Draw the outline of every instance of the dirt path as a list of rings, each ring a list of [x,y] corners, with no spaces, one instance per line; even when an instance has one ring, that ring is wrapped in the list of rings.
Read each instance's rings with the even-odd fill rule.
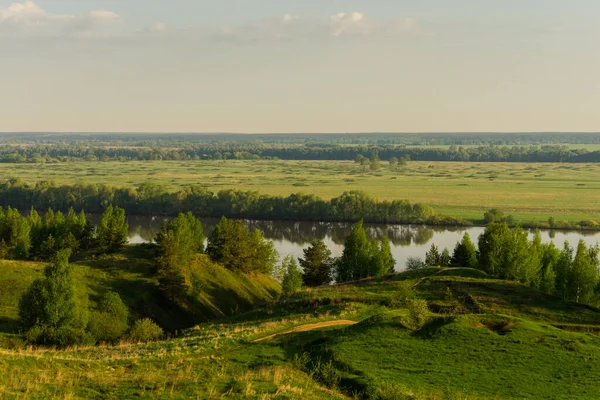
[[[332,321],[328,321],[319,323],[302,325],[288,331],[282,332],[264,337],[254,340],[253,343],[256,343],[264,341],[273,339],[278,336],[293,333],[300,332],[304,332],[311,331],[317,329],[336,326],[343,326],[353,325],[358,323],[357,321],[345,320],[336,320]]]

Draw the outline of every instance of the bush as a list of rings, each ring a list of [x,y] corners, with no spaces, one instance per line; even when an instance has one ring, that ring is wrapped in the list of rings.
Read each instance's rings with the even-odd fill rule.
[[[320,359],[311,367],[310,374],[313,379],[330,389],[334,389],[338,386],[340,382],[342,377],[340,372],[336,368],[332,361],[324,362]]]
[[[128,325],[116,316],[106,312],[92,312],[90,321],[88,325],[88,329],[90,333],[98,342],[111,343],[115,343],[123,337],[128,328]]]
[[[419,299],[415,299],[408,302],[408,308],[409,314],[407,320],[408,325],[413,329],[417,330],[423,327],[429,315],[429,311],[428,304],[426,300]]]
[[[410,281],[401,281],[399,282],[395,293],[392,295],[391,300],[389,305],[392,307],[403,306],[405,305],[415,297],[414,285],[414,281]]]
[[[113,292],[108,292],[102,296],[98,303],[98,311],[93,312],[88,327],[88,329],[98,342],[114,343],[123,337],[128,328],[127,324],[129,313],[127,306],[122,301],[119,295]]]
[[[118,294],[113,292],[106,292],[100,299],[98,303],[98,310],[101,312],[107,313],[113,316],[122,322],[126,323],[128,318],[129,312],[128,308],[123,302]]]
[[[164,334],[163,330],[149,318],[136,321],[130,332],[129,337],[129,341],[134,342],[147,342],[160,340]]]
[[[410,271],[413,271],[423,269],[427,267],[427,264],[421,259],[417,257],[408,257],[406,263],[406,269]]]
[[[501,210],[497,209],[491,209],[484,213],[484,219],[486,223],[486,224],[495,223],[500,223],[505,221],[505,216],[503,212]]]
[[[48,326],[35,326],[26,333],[26,339],[28,343],[37,345],[50,346],[55,346],[59,348],[64,348],[79,345],[90,345],[94,344],[94,339],[84,329],[70,326],[65,326],[56,328]]]

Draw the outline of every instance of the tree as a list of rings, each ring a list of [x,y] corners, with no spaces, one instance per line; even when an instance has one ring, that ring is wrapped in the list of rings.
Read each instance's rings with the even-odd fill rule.
[[[194,254],[201,253],[204,249],[204,240],[203,229],[200,221],[189,212],[186,214],[179,214],[177,218],[166,224],[157,236],[155,240],[159,250],[158,265],[159,269],[174,265],[181,267],[187,266],[191,258]]]
[[[406,269],[409,271],[414,271],[426,268],[427,264],[421,259],[417,257],[408,257],[406,261]]]
[[[282,262],[282,267],[286,272],[283,279],[282,284],[282,289],[285,294],[289,294],[301,289],[303,282],[302,271],[300,270],[296,261],[292,256],[287,256]]]
[[[397,157],[391,157],[389,162],[389,166],[392,171],[394,171],[398,169],[399,161]]]
[[[568,241],[565,241],[563,248],[557,261],[554,270],[556,276],[555,287],[555,294],[565,299],[567,299],[569,295],[569,280],[570,280],[573,263],[574,250],[570,245]]]
[[[128,237],[128,224],[126,221],[125,212],[122,208],[109,205],[101,217],[100,223],[97,229],[97,238],[100,249],[106,252],[117,252],[121,247],[127,243]]]
[[[378,171],[381,167],[381,165],[379,157],[377,153],[373,153],[370,158],[370,170],[373,171]]]
[[[465,233],[463,237],[461,242],[457,243],[455,248],[453,254],[450,264],[454,267],[475,268],[477,267],[477,251],[476,247],[473,243],[468,233]]]
[[[484,219],[486,223],[487,224],[496,223],[500,223],[505,222],[505,216],[503,212],[501,210],[497,209],[491,209],[484,213]]]
[[[336,278],[338,282],[345,282],[359,279],[367,277],[369,273],[370,251],[370,245],[368,240],[361,220],[353,226],[352,232],[345,240],[343,253],[337,265]]]
[[[264,235],[261,231],[257,229],[252,232],[240,220],[231,220],[223,217],[217,225],[209,238],[206,251],[213,261],[218,262],[222,264],[229,269],[248,273],[255,272],[267,274],[271,274],[277,261],[278,255],[272,242],[265,240]]]
[[[30,329],[36,326],[52,328],[74,327],[83,329],[87,323],[86,313],[81,304],[76,299],[75,284],[72,273],[72,269],[69,264],[70,250],[60,250],[54,257],[51,263],[44,270],[44,279],[35,280],[29,289],[22,297],[19,304],[19,317],[24,328]]]
[[[380,277],[391,273],[395,267],[395,260],[393,257],[389,240],[385,235],[380,242],[374,239],[371,242],[370,270],[368,276],[373,277]]]
[[[304,272],[303,277],[304,284],[308,287],[325,285],[330,283],[332,279],[332,273],[333,261],[331,257],[331,252],[322,240],[316,239],[313,240],[308,248],[303,250],[304,256],[303,258],[299,258],[298,260]]]
[[[426,253],[425,262],[428,266],[432,267],[435,266],[441,266],[441,255],[436,245],[432,243],[430,250]]]
[[[365,158],[362,154],[357,154],[355,158],[354,157],[354,162],[358,164],[362,164],[364,162]]]
[[[449,251],[447,248],[446,249],[445,247],[440,256],[440,266],[443,267],[448,267],[450,266],[451,258]]]
[[[188,292],[189,286],[185,278],[184,269],[190,260],[182,255],[185,251],[181,251],[177,239],[177,234],[172,230],[167,230],[158,235],[158,247],[157,270],[160,290],[166,299],[176,304],[180,304],[185,298]]]
[[[490,224],[479,238],[479,252],[478,263],[479,267],[491,275],[498,276],[504,270],[505,255],[510,251],[509,246],[510,231],[507,224]]]
[[[577,250],[572,264],[571,273],[568,282],[568,288],[569,298],[577,302],[581,302],[585,303],[589,301],[594,293],[598,280],[598,259],[599,247],[592,247],[588,248],[583,240],[579,240]]]
[[[30,235],[31,229],[28,219],[23,217],[18,210],[8,207],[5,213],[0,207],[0,239],[3,240],[6,246],[6,257],[17,259],[25,259],[29,257],[31,246],[31,239]]]

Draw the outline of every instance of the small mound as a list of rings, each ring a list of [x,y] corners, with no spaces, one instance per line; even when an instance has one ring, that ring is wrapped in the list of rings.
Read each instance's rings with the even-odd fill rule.
[[[512,331],[516,326],[516,322],[508,318],[499,316],[486,316],[470,320],[471,325],[477,328],[483,328],[488,330],[499,335],[506,335],[512,332]]]
[[[458,277],[480,279],[493,279],[488,274],[483,271],[475,269],[469,268],[453,268],[447,269],[442,271],[435,276],[444,277],[442,276],[451,277]]]

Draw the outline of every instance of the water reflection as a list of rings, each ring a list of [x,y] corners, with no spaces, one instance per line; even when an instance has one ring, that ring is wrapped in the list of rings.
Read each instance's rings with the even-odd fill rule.
[[[424,257],[431,244],[435,243],[440,249],[448,248],[451,252],[457,242],[461,240],[464,233],[468,232],[475,243],[485,228],[480,227],[441,227],[369,224],[365,224],[368,238],[381,238],[387,235],[392,245],[392,251],[397,263],[397,270],[402,270],[408,257]],[[282,257],[289,255],[301,258],[303,251],[313,239],[320,239],[324,241],[336,257],[342,254],[344,238],[351,232],[352,224],[344,223],[269,221],[245,220],[246,225],[253,229],[259,229],[263,231],[266,238],[273,241],[277,249]],[[130,243],[152,242],[163,225],[169,219],[162,217],[145,217],[132,216],[128,217]],[[560,248],[568,240],[574,247],[581,238],[589,245],[594,245],[600,242],[600,233],[589,231],[574,232],[554,231],[544,231],[541,236],[544,242],[552,241]],[[219,219],[205,219],[202,221],[207,237],[213,230]]]

